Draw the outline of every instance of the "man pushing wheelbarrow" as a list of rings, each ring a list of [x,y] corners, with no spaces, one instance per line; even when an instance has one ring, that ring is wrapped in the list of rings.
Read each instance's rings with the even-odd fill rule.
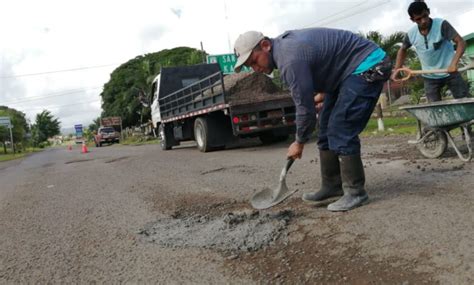
[[[458,70],[459,61],[465,50],[465,42],[453,27],[445,20],[437,18],[430,18],[430,10],[424,1],[416,1],[410,4],[408,11],[411,20],[417,24],[409,30],[398,52],[394,71],[390,79],[396,81],[405,81],[412,75],[421,74],[424,80],[425,95],[430,103],[421,105],[402,107],[418,119],[419,130],[417,140],[410,143],[417,143],[418,148],[425,157],[434,158],[441,156],[446,149],[448,141],[453,147],[460,158],[465,161],[469,161],[472,157],[471,142],[471,126],[474,122],[474,100],[461,98],[469,97],[468,86],[458,72],[474,68],[473,63]],[[401,67],[406,57],[407,49],[413,46],[424,70],[416,71]],[[457,147],[449,131],[460,126],[468,149],[468,155],[464,156]],[[456,100],[441,101],[441,90],[444,86],[448,87]],[[401,73],[405,73],[405,77],[400,78]],[[456,45],[456,49],[454,49],[453,41]],[[424,127],[420,128],[423,122]]]

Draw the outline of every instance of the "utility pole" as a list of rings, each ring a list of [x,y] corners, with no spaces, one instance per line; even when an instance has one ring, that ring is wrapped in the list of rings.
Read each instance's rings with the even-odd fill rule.
[[[12,131],[13,125],[10,125],[9,129],[10,129],[11,145],[13,153],[15,153],[14,143],[13,138]]]
[[[206,63],[205,57],[205,53],[203,48],[203,44],[201,40],[200,44],[202,53],[201,52],[202,56],[202,62],[205,63]]]
[[[224,0],[224,12],[226,24],[227,32],[228,45],[229,53],[233,53],[232,50],[231,46],[230,37],[228,26],[229,26],[228,23],[227,8],[226,1]]]

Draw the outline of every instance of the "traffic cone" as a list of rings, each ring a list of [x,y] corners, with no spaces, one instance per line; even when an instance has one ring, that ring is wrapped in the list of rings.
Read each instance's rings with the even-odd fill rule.
[[[70,145],[68,145],[68,150],[72,150],[72,146]]]
[[[84,153],[88,153],[88,150],[86,145],[84,141],[82,144],[82,151],[80,152]]]

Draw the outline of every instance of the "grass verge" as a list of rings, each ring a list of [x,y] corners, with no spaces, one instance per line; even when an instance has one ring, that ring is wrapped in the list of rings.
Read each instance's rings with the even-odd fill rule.
[[[10,152],[12,151],[8,149],[6,154],[2,151],[0,154],[0,162],[12,160],[17,159],[24,157],[29,154],[32,153],[41,151],[43,149],[37,148],[28,148],[25,150],[20,152],[14,153]]]

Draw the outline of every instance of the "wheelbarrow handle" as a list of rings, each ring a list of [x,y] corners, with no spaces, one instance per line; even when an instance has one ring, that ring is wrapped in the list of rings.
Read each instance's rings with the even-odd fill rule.
[[[413,75],[425,74],[442,73],[447,73],[447,69],[443,69],[423,70],[412,70],[408,68],[399,68],[394,71],[394,73],[398,75],[402,72],[404,72],[406,76],[401,77],[398,81],[405,81],[409,79]],[[474,68],[474,61],[469,64],[465,66],[458,69],[458,72],[462,72]]]

